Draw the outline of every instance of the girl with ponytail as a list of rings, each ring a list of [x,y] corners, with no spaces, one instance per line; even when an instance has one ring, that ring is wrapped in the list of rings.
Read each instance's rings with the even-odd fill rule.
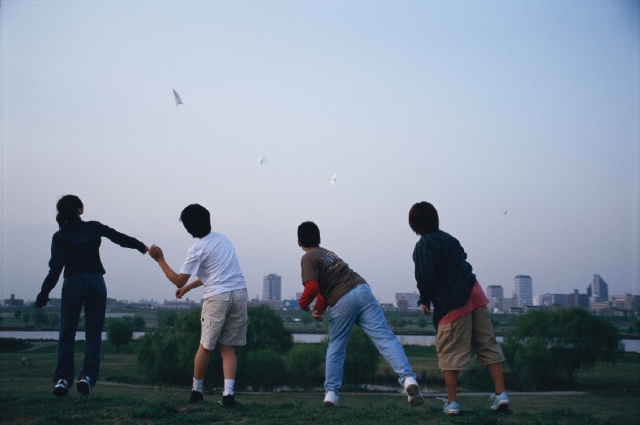
[[[77,389],[82,395],[93,395],[93,389],[98,378],[100,364],[102,331],[104,326],[107,292],[103,276],[105,272],[99,254],[102,236],[123,247],[136,249],[144,255],[148,250],[147,245],[134,238],[126,235],[96,221],[83,221],[80,217],[83,213],[84,207],[80,198],[74,195],[64,195],[56,204],[57,211],[56,220],[60,229],[53,235],[48,274],[36,299],[36,308],[47,306],[50,291],[55,287],[64,268],[61,303],[60,330],[57,351],[57,366],[54,376],[54,395],[60,397],[67,396],[75,375],[74,364],[74,342],[81,311],[84,306],[86,329],[85,333],[86,345],[83,368],[78,378]]]

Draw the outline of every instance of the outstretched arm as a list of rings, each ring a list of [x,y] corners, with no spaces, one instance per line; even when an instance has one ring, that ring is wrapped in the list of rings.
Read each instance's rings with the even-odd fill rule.
[[[178,288],[184,287],[187,283],[191,275],[181,273],[179,274],[172,270],[166,261],[163,253],[160,247],[153,245],[149,248],[149,255],[157,262],[167,278]]]

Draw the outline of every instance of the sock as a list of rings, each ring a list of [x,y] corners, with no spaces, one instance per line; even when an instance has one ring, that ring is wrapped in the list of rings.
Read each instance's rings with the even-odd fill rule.
[[[192,390],[202,393],[203,391],[202,386],[203,388],[203,379],[199,380],[194,377],[193,380],[193,385]]]
[[[224,387],[223,396],[230,395],[234,395],[234,389],[235,379],[224,379]]]

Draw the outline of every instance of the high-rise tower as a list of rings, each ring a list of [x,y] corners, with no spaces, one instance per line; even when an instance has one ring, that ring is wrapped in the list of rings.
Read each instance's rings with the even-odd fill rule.
[[[281,277],[276,274],[269,274],[263,277],[263,294],[262,301],[281,300]]]

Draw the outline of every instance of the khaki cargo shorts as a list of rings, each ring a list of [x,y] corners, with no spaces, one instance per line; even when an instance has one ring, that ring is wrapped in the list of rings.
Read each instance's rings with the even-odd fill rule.
[[[438,326],[436,341],[436,349],[438,356],[440,370],[466,370],[470,369],[471,352],[474,352],[478,361],[482,365],[488,365],[503,362],[504,358],[501,348],[495,337],[489,311],[485,305],[477,308],[470,313],[452,322]]]
[[[246,345],[246,335],[248,322],[247,309],[248,294],[247,289],[240,289],[219,294],[204,299],[201,317],[201,338],[200,342],[205,349],[210,350],[214,349],[219,338],[220,344],[234,346],[239,346]]]

